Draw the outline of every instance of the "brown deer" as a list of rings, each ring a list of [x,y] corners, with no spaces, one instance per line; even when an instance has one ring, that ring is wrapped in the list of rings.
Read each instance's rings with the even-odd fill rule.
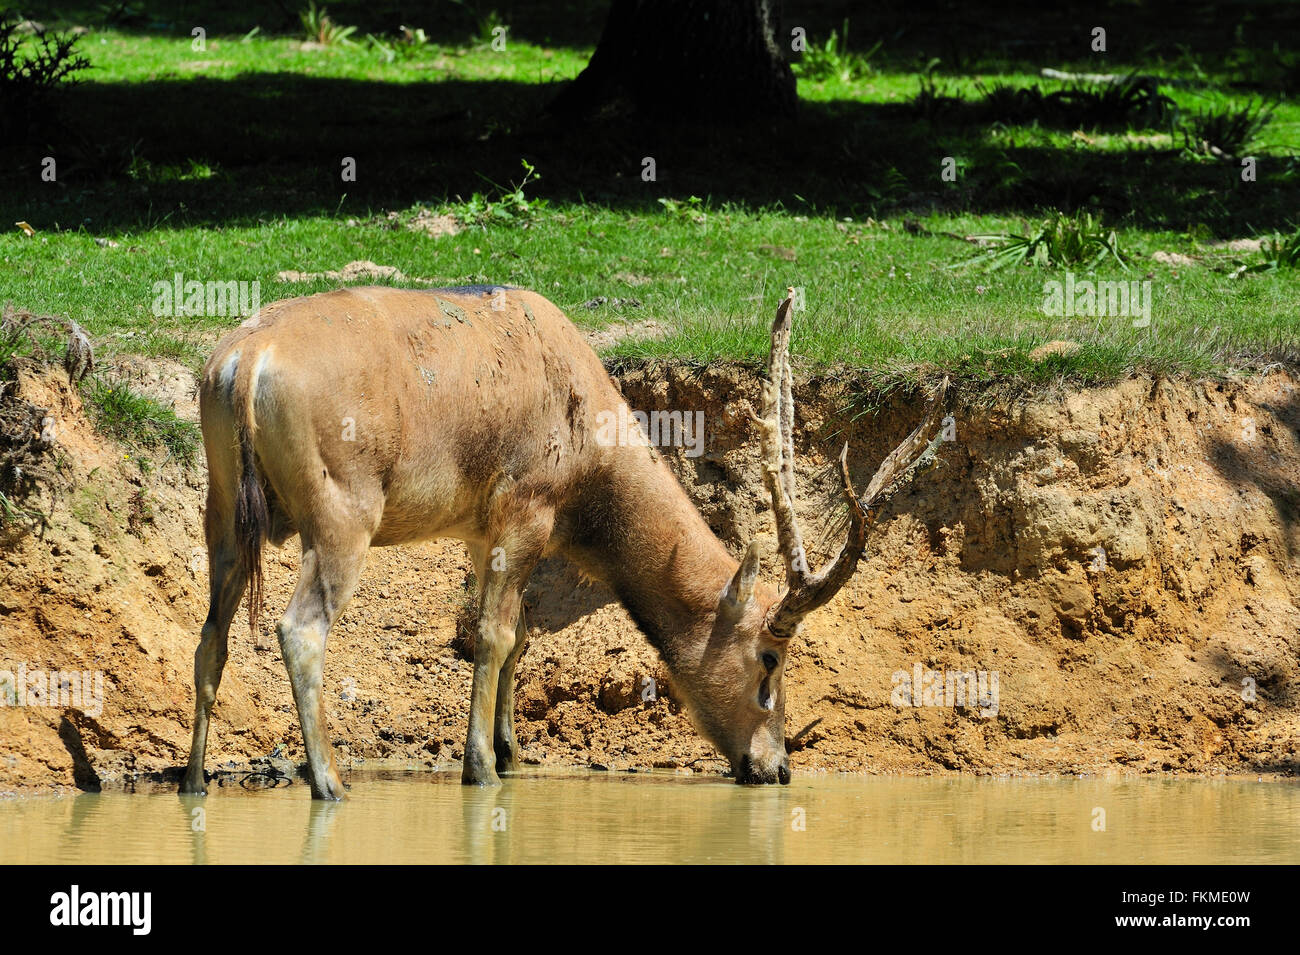
[[[228,630],[246,588],[254,633],[262,605],[261,552],[265,539],[280,544],[295,532],[301,536],[302,564],[297,588],[276,630],[302,727],[314,797],[336,799],[345,794],[328,740],[322,675],[327,633],[354,593],[368,548],[447,536],[466,542],[481,588],[463,779],[466,784],[493,784],[518,765],[513,716],[514,670],[527,638],[520,597],[537,561],[558,552],[610,586],[662,657],[696,726],[727,757],[738,783],[788,782],[782,674],[787,648],[806,614],[827,602],[848,579],[864,549],[875,501],[925,450],[943,399],[940,392],[925,421],[884,463],[862,499],[853,493],[843,453],[839,465],[849,509],[848,539],[827,569],[810,572],[794,512],[793,409],[788,353],[792,299],[777,310],[761,419],[762,457],[788,577],[785,594],[758,581],[759,551],[753,542],[737,562],[694,509],[665,459],[645,442],[597,440],[598,415],[628,410],[602,363],[558,307],[533,292],[495,285],[423,291],[378,287],[347,289],[268,304],[223,340],[205,366],[200,391],[201,420],[210,479],[205,518],[210,574],[210,609],[195,656],[196,709],[193,742],[182,792],[205,793],[204,758],[210,715],[227,655]]]

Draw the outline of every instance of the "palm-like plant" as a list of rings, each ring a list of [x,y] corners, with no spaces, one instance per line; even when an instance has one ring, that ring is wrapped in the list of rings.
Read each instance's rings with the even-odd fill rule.
[[[992,272],[1013,265],[1030,265],[1053,267],[1076,264],[1095,266],[1108,256],[1113,258],[1121,267],[1128,270],[1120,251],[1116,232],[1107,229],[1088,212],[1071,216],[1057,212],[1042,221],[1033,233],[1025,235],[1006,233],[971,235],[970,240],[991,244],[991,248],[953,267],[959,269],[981,264]]]

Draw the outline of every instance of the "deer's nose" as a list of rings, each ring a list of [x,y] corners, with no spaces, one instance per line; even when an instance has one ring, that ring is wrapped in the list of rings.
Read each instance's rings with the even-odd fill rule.
[[[788,765],[788,760],[785,760],[774,769],[769,765],[761,767],[748,755],[744,755],[741,759],[736,771],[736,781],[742,785],[769,784],[777,782],[788,783],[790,776]]]

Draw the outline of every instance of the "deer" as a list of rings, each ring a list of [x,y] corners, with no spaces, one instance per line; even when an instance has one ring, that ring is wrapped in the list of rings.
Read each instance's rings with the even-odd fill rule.
[[[528,637],[521,599],[531,573],[543,557],[557,553],[610,588],[665,663],[676,698],[701,734],[720,750],[738,784],[789,783],[783,668],[805,616],[829,602],[855,571],[883,496],[929,446],[948,380],[937,391],[921,424],[886,458],[862,497],[851,486],[845,445],[837,464],[848,513],[846,540],[824,569],[810,570],[795,512],[792,376],[789,355],[794,290],[778,307],[758,416],[763,472],[786,570],[785,590],[759,580],[760,548],[753,540],[736,560],[693,505],[663,454],[644,441],[598,440],[600,414],[629,409],[604,364],[560,308],[535,292],[508,285],[441,288],[354,287],[269,303],[223,337],[205,365],[199,385],[201,427],[209,477],[204,523],[210,578],[209,608],[194,657],[195,709],[192,745],[180,792],[206,795],[204,764],[210,718],[227,656],[229,628],[247,591],[249,630],[256,640],[263,603],[262,549],[299,535],[302,555],[296,588],[275,629],[301,726],[312,798],[334,800],[346,795],[328,738],[323,673],[327,636],[358,585],[369,548],[451,537],[465,542],[479,586],[468,723],[461,775],[464,784],[493,786],[520,767],[514,720],[515,669]]]

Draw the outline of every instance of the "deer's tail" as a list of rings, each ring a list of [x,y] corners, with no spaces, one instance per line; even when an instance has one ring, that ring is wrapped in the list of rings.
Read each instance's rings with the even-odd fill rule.
[[[234,508],[234,525],[237,556],[248,583],[248,607],[250,633],[256,634],[263,601],[262,549],[269,532],[270,520],[267,500],[258,472],[253,440],[256,428],[253,409],[253,396],[256,386],[256,375],[252,374],[233,389],[232,406],[240,470]]]

